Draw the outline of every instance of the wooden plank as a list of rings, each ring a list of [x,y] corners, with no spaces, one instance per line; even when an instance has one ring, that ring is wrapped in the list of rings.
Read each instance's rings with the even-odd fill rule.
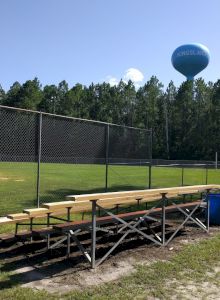
[[[15,234],[15,237],[20,240],[26,240],[28,238],[32,237],[32,232],[27,230],[26,230],[19,232]]]
[[[130,197],[141,197],[146,194],[149,195],[159,195],[161,194],[157,191],[145,190],[141,191],[117,192],[108,193],[92,194],[91,194],[67,196],[65,197],[71,199],[74,201],[87,201],[101,199],[119,198]]]
[[[157,201],[161,199],[161,193],[157,193],[153,192],[155,193],[146,193],[142,195],[138,193],[134,196],[115,197],[109,198],[99,199],[95,199],[99,205],[105,208],[108,208],[113,207],[118,204],[118,205],[122,205],[137,204],[139,199],[141,203]],[[74,201],[50,203],[44,204],[43,206],[47,208],[52,212],[56,212],[56,210],[61,209],[64,207],[71,207],[71,213],[73,213],[85,211],[91,211],[91,205],[90,200],[85,200],[81,201]],[[193,190],[183,191],[178,188],[177,192],[173,192],[167,193],[167,198],[179,197],[179,192],[188,194],[191,193],[198,193],[198,191],[197,190]],[[114,193],[108,193],[108,196],[112,196],[112,194],[115,195]],[[93,193],[89,196],[93,199]]]
[[[30,216],[28,217],[37,218],[43,218],[47,217],[48,212],[51,215],[49,216],[54,216],[65,215],[67,213],[67,209],[65,208],[64,208],[57,206],[56,205],[54,209],[41,208],[37,209],[25,209],[23,212],[27,213]]]
[[[177,192],[177,194],[185,191],[194,190],[192,191],[197,190],[204,191],[208,189],[220,189],[220,185],[213,185],[209,184],[211,185],[201,185],[174,187],[145,190],[127,191],[118,192],[102,193],[91,194],[75,195],[70,195],[66,196],[66,199],[76,201],[83,201],[88,200],[103,199],[117,197],[130,196],[141,195],[159,193],[159,194],[164,193],[170,193]]]
[[[60,201],[62,202],[57,202],[45,203],[41,206],[44,208],[50,209],[54,210],[52,209],[68,208],[73,206],[74,205],[74,201]]]
[[[98,200],[97,203],[98,204],[101,206],[105,207],[108,205],[125,204],[137,204],[138,202],[137,198],[138,199],[140,200],[140,203],[151,202],[159,200],[162,197],[159,195],[155,195],[157,196],[150,196],[146,197],[146,196],[136,198],[132,197],[118,198],[102,199]],[[92,201],[94,201],[93,199]]]
[[[91,225],[91,220],[84,220],[80,221],[76,221],[59,224],[53,226],[54,229],[60,231],[65,231],[71,229],[75,227],[80,228]],[[137,211],[125,213],[117,214],[117,218],[118,217],[125,220],[131,219],[144,215],[149,212],[149,210],[143,210],[141,211]],[[97,224],[107,224],[113,222],[119,222],[111,216],[105,216],[104,217],[100,217],[96,218]],[[184,208],[189,208],[194,207],[199,204],[201,203],[201,199],[200,201],[196,201],[188,203],[180,204],[177,205],[179,207]],[[168,212],[178,211],[177,207],[174,205],[170,205],[165,208],[167,213]],[[161,213],[162,209],[163,208],[154,208],[156,209],[150,211],[149,215],[150,216],[159,213]]]
[[[117,205],[125,206],[127,205],[134,204],[138,204],[138,198],[140,201],[140,203],[151,202],[157,201],[161,199],[161,195],[159,194],[154,194],[154,196],[148,196],[138,197],[140,196],[134,197],[120,197],[104,199],[97,200],[97,204],[104,208],[112,208]],[[85,211],[91,211],[92,207],[91,202],[89,201],[83,201],[77,202],[77,201],[72,204],[71,213],[75,213]],[[170,194],[169,197],[179,196],[175,193],[176,194]],[[54,212],[57,211],[55,207]]]
[[[29,220],[29,218],[28,214],[24,213],[18,213],[16,214],[11,214],[7,215],[8,218],[14,220],[18,221],[21,220]]]
[[[48,236],[46,235],[55,233],[55,231],[53,227],[46,227],[38,229],[33,229],[32,231],[32,235],[35,236]]]
[[[137,199],[142,199],[141,202],[152,201],[154,201],[161,198],[162,197],[158,194],[154,194],[154,197],[148,197],[145,199],[141,197],[138,195],[136,198],[132,196],[133,197],[119,197],[107,199],[101,199],[97,201],[97,203],[106,208],[114,207],[117,204],[136,204],[138,203]],[[86,211],[91,211],[92,207],[92,206],[91,202],[87,200],[88,201],[72,202],[71,207],[71,213]],[[58,202],[54,205],[50,203],[44,204],[43,206],[48,208],[51,212],[56,212],[56,210],[63,208],[63,204],[62,202]],[[68,203],[68,207],[70,207],[69,205]]]
[[[161,198],[161,193],[157,192],[144,192],[142,193],[138,191],[139,192],[132,193],[132,195],[130,194],[122,194],[118,193],[116,194],[112,193],[108,193],[108,195],[101,195],[100,198],[96,198],[98,197],[93,195],[95,194],[90,194],[90,196],[87,195],[84,199],[84,197],[79,198],[79,200],[77,196],[75,196],[75,202],[88,201],[96,200],[100,201],[103,200],[110,201],[114,199],[115,199],[120,202],[121,201],[129,201],[132,199],[134,200],[146,198],[145,199],[148,197],[151,198],[153,197],[159,199]],[[173,194],[175,193],[171,193],[169,194]],[[177,193],[174,194],[177,195]],[[85,195],[80,195],[83,196]]]
[[[11,219],[7,217],[0,217],[0,225],[12,223],[13,223],[15,222]]]
[[[16,241],[16,239],[15,234],[9,234],[5,233],[7,234],[0,234],[0,241],[3,242],[7,243],[10,242]]]
[[[36,216],[40,217],[41,215],[44,216],[49,212],[51,212],[46,208],[35,208],[33,209],[25,209],[24,208],[23,213],[25,213],[32,217]]]
[[[66,209],[71,206],[72,210],[71,213],[86,211],[91,211],[91,205],[90,200],[98,199],[97,203],[106,208],[113,207],[117,204],[125,205],[130,204],[137,204],[137,199],[141,199],[141,203],[145,202],[149,202],[156,201],[160,199],[162,193],[166,193],[167,198],[175,197],[180,195],[195,194],[204,191],[208,189],[220,189],[220,185],[194,185],[196,186],[175,187],[169,188],[165,188],[146,190],[128,191],[122,192],[100,193],[96,194],[74,195],[67,196],[68,199],[72,199],[75,201],[67,201],[48,203],[43,204],[42,208],[29,209],[25,209],[23,213],[14,214],[10,214],[6,217],[0,218],[0,224],[16,223],[16,221],[29,220],[30,217],[40,218],[45,217],[48,212],[51,212],[52,215],[57,215],[66,213]]]
[[[189,190],[187,191],[183,191],[178,194],[180,195],[188,195],[197,194],[201,191],[199,190]]]

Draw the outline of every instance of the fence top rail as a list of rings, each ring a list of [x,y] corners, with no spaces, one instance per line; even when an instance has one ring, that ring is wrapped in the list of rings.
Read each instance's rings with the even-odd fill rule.
[[[45,112],[32,110],[8,106],[0,105],[0,108],[12,110],[19,111],[28,112],[32,113],[39,114],[61,118],[73,120],[82,121],[87,122],[100,124],[113,126],[130,129],[144,131],[151,133],[152,131],[152,129],[141,128],[129,126],[116,124],[112,123],[105,122],[93,120],[85,119],[74,117],[67,116],[56,114],[49,113]]]

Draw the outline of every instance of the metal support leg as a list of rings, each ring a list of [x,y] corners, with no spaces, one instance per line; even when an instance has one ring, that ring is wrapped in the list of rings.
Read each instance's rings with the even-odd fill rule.
[[[139,210],[140,206],[140,203],[142,199],[143,198],[139,198],[135,200],[137,200],[137,207]]]
[[[163,193],[162,196],[162,223],[161,221],[162,227],[162,244],[164,247],[166,242],[165,239],[165,217],[166,211],[165,213],[166,199],[166,193]]]
[[[69,258],[70,254],[70,233],[67,233],[67,258]]]
[[[15,234],[19,233],[18,232],[18,229],[19,223],[16,223]]]
[[[50,234],[48,234],[47,237],[47,250],[51,249],[50,248]]]
[[[206,199],[207,203],[206,212],[207,215],[206,224],[207,231],[209,232],[210,218],[210,205],[209,194],[210,190],[207,190]]]
[[[67,210],[67,221],[70,222],[71,220],[70,213],[71,207],[68,207]]]
[[[33,227],[33,218],[30,218],[30,230],[32,233]],[[32,242],[33,241],[33,237],[31,235],[30,241]]]
[[[50,213],[48,213],[47,216],[47,227],[51,226],[50,225]]]
[[[30,231],[34,230],[33,229],[33,218],[30,218]]]
[[[91,258],[91,266],[94,270],[95,267],[96,257],[95,258],[96,244],[96,200],[93,200],[92,203],[92,241]]]
[[[183,203],[186,203],[186,194],[183,194]]]
[[[116,214],[120,213],[119,212],[119,204],[116,204],[115,208],[116,210]],[[116,234],[118,234],[119,226],[118,225],[118,221],[116,224]],[[100,208],[99,209],[100,211]]]

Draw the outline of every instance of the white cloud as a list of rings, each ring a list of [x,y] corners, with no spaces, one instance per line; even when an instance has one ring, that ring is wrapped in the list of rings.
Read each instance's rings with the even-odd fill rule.
[[[144,78],[144,76],[141,71],[135,68],[130,68],[127,70],[126,71],[123,77],[123,79],[127,82],[129,80],[133,81],[134,83],[138,82],[142,82]]]
[[[117,78],[111,76],[107,76],[107,80],[106,81],[112,86],[118,85],[119,82]]]
[[[144,77],[143,73],[139,70],[135,68],[130,68],[128,69],[127,69],[122,77],[121,77],[124,82],[126,83],[130,80],[133,82],[137,90],[141,85],[139,84],[143,81]],[[105,81],[109,83],[111,86],[115,86],[118,85],[119,81],[119,79],[113,76],[109,75],[110,76],[107,76]]]

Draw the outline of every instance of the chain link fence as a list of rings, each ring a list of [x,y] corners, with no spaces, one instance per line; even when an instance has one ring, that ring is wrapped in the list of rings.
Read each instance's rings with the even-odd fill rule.
[[[74,194],[148,188],[149,183],[149,161],[151,157],[151,130],[140,129],[99,122],[73,118],[0,106],[0,216],[14,212],[20,212],[25,208],[37,207],[44,202],[62,201],[67,194]]]
[[[218,162],[210,161],[176,161],[156,159],[152,159],[152,136],[151,131],[147,130],[73,118],[0,106],[0,216],[15,212],[20,212],[25,208],[36,207],[45,202],[63,201],[67,194],[75,194],[150,188],[213,183],[220,184],[220,167]]]
[[[220,165],[218,161],[213,161],[183,160],[170,160],[156,159],[152,159],[150,167],[150,179],[149,184],[150,188],[179,186],[207,184],[220,184]]]

